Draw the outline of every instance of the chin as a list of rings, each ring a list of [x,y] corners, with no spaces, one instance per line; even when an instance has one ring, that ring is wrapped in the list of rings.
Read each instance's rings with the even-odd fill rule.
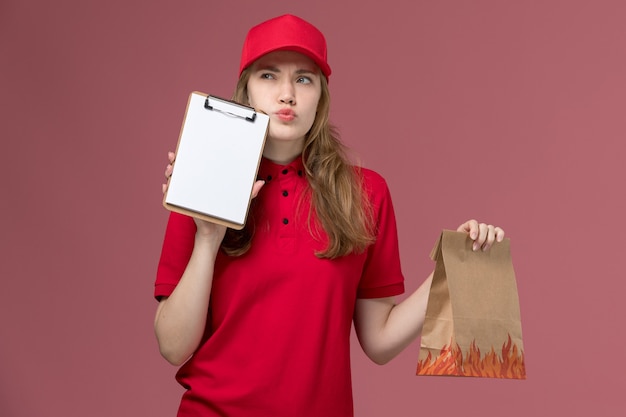
[[[270,128],[270,132],[268,134],[268,140],[279,142],[289,142],[304,141],[304,135],[296,132],[284,132],[286,131],[272,132]]]

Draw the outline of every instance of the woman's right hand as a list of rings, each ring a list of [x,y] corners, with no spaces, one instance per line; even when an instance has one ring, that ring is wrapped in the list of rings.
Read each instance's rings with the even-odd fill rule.
[[[209,222],[198,218],[193,218],[196,224],[197,230],[196,236],[202,238],[212,237],[217,238],[217,243],[220,244],[225,234],[226,227],[221,225]],[[174,152],[168,151],[168,164],[165,171],[165,176],[168,181],[172,174],[174,161],[176,156]],[[252,198],[255,198],[265,183],[262,179],[254,183],[252,191]],[[164,183],[162,186],[162,192],[164,193],[167,191],[168,183]]]

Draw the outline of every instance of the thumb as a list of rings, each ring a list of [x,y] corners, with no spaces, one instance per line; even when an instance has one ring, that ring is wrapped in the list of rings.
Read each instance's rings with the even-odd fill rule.
[[[265,182],[264,180],[259,180],[255,182],[252,189],[252,198],[258,197],[257,196],[261,188],[264,186]]]

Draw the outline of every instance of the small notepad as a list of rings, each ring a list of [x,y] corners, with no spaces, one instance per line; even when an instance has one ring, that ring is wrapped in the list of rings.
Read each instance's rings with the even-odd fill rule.
[[[265,114],[231,101],[194,91],[190,95],[177,147],[173,170],[163,202],[166,209],[228,226],[235,229],[240,229],[244,227],[250,203],[252,188],[256,179],[269,124],[269,117]]]

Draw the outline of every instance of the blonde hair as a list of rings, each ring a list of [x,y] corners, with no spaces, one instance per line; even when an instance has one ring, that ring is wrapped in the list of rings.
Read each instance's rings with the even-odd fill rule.
[[[350,254],[363,252],[375,239],[374,223],[371,205],[363,189],[360,169],[351,164],[347,156],[347,150],[340,140],[336,130],[329,121],[330,97],[326,78],[321,76],[321,96],[318,104],[316,116],[312,126],[306,136],[302,155],[308,186],[307,192],[311,195],[311,208],[309,214],[309,230],[313,233],[312,221],[317,222],[328,235],[328,246],[322,251],[315,254],[320,258],[328,258],[332,259]],[[250,218],[245,228],[240,231],[228,229],[222,247],[227,254],[234,256],[242,255],[249,249],[254,232],[254,220],[255,200],[253,200],[250,212]],[[250,74],[249,68],[243,71],[237,84],[233,100],[242,104],[248,104],[247,84]]]

